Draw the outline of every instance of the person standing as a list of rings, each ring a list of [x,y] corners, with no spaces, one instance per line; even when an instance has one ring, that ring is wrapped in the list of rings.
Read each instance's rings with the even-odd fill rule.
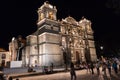
[[[112,66],[110,61],[108,61],[107,66],[110,76],[111,74],[111,66]]]
[[[90,65],[90,66],[92,73],[93,74],[94,74],[94,70],[92,69],[94,69],[94,65],[92,61]]]
[[[53,63],[51,63],[50,70],[52,74],[53,72]]]
[[[112,65],[113,68],[116,74],[118,73],[117,62],[115,60]]]
[[[74,65],[71,61],[70,68],[70,70],[71,80],[76,80],[77,77],[76,76],[75,67],[74,69]]]

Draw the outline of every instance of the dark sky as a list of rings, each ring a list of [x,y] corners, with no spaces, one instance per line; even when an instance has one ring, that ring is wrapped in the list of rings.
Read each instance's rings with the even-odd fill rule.
[[[113,49],[119,49],[120,45],[120,35],[119,37],[120,31],[119,29],[120,25],[120,0],[48,0],[50,4],[55,5],[58,11],[57,14],[57,18],[61,20],[63,18],[65,18],[69,16],[74,17],[78,22],[82,17],[83,16],[87,18],[87,19],[91,20],[92,24],[92,27],[94,32],[94,36],[95,42],[98,48],[101,45],[103,45],[106,50]],[[1,25],[0,34],[0,47],[7,49],[8,49],[8,43],[11,41],[12,37],[16,37],[19,35],[23,35],[21,36],[25,37],[30,34],[31,34],[36,31],[37,27],[36,25],[37,19],[37,9],[47,0],[3,0],[5,1],[0,2],[0,10],[1,8],[0,15],[0,27]]]

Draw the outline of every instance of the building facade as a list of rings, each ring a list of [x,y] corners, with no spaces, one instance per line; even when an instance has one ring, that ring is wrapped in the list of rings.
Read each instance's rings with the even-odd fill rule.
[[[23,65],[31,65],[36,66],[34,65],[44,66],[48,66],[52,63],[57,66],[63,65],[64,63],[64,53],[66,54],[68,61],[76,62],[91,61],[96,61],[97,57],[96,55],[96,51],[94,43],[94,40],[93,31],[91,27],[91,21],[86,19],[87,18],[83,18],[79,21],[76,21],[74,18],[70,17],[70,16],[60,21],[57,18],[56,13],[57,15],[57,10],[55,6],[52,5],[47,2],[46,2],[39,8],[38,9],[38,18],[37,27],[37,31],[32,34],[27,36],[26,39],[26,45],[23,50],[24,50],[23,53],[22,57]]]
[[[22,60],[22,53],[25,53],[22,51],[24,51],[23,47],[24,47],[26,40],[25,42],[25,38],[24,40],[20,34],[16,39],[14,36],[9,44],[9,49],[10,57],[10,61],[18,61]]]
[[[17,54],[18,44],[17,40],[14,36],[9,44],[9,51],[11,55],[10,56],[10,60],[12,61],[16,61]]]
[[[11,61],[10,60],[10,55],[9,51],[3,50],[5,49],[0,48],[0,66],[5,66],[3,67],[7,66],[7,62]]]

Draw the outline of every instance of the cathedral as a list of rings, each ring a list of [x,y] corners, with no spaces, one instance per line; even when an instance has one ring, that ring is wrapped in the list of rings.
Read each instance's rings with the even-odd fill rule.
[[[68,62],[72,61],[72,62],[76,63],[77,62],[81,62],[96,61],[97,57],[96,55],[96,51],[94,41],[93,31],[91,27],[91,21],[83,17],[80,21],[76,21],[73,17],[69,16],[64,19],[60,20],[58,20],[56,14],[57,14],[57,10],[55,6],[52,5],[48,2],[44,2],[44,4],[39,8],[38,9],[38,18],[37,27],[37,31],[32,34],[28,35],[26,38],[26,44],[22,52],[22,59],[23,65],[31,65],[36,66],[34,65],[43,66],[50,66],[52,62],[55,66],[59,66],[64,64],[65,60]]]

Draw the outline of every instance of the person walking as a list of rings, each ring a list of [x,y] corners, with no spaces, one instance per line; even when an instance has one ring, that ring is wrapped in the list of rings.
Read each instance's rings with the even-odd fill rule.
[[[100,64],[98,60],[96,63],[97,74],[99,75],[100,73]]]
[[[91,73],[90,63],[87,63],[86,66],[87,73]]]
[[[71,80],[76,80],[77,77],[76,76],[75,67],[74,69],[74,65],[71,61],[70,68],[70,70]]]
[[[111,76],[108,68],[106,68],[106,74],[107,80],[111,80]]]
[[[102,67],[101,69],[100,67],[100,72],[98,76],[98,80],[104,80],[103,73]]]

